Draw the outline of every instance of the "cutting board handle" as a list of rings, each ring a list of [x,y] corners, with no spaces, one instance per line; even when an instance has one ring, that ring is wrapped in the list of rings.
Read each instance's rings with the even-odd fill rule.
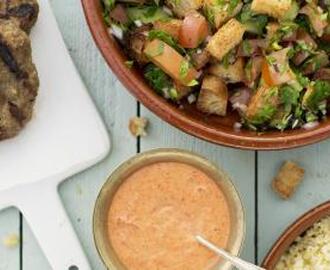
[[[57,189],[56,183],[52,184],[47,181],[36,185],[25,186],[21,193],[16,199],[16,206],[22,211],[23,215],[27,221],[46,256],[53,270],[91,270],[90,266],[83,251],[61,202]]]

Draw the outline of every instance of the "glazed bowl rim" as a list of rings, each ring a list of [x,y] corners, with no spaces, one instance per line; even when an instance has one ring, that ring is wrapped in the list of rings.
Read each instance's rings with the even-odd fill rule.
[[[329,200],[309,210],[296,219],[291,225],[289,225],[276,241],[270,249],[262,262],[262,266],[268,269],[274,269],[269,267],[275,267],[281,257],[285,252],[293,243],[298,237],[312,227],[315,223],[328,216],[330,216],[330,200]]]

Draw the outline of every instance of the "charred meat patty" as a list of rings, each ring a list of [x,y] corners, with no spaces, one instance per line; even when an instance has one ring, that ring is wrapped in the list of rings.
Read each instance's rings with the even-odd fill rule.
[[[37,71],[32,61],[32,55],[30,39],[26,33],[12,20],[0,20],[0,140],[15,136],[31,118],[35,99],[37,95],[39,85],[39,81]]]
[[[16,21],[24,31],[29,32],[34,25],[37,20],[39,11],[39,6],[37,0],[0,0],[0,18],[5,19],[10,19]]]

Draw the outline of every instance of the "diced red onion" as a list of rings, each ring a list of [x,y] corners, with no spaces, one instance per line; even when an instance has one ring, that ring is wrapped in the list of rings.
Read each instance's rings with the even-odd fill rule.
[[[205,40],[207,42],[209,42],[212,37],[213,36],[207,36]]]
[[[109,31],[112,35],[121,40],[123,39],[124,34],[122,29],[118,26],[114,24],[112,24],[110,29]]]
[[[245,112],[247,109],[247,105],[239,103],[235,103],[233,104],[232,105],[233,109],[236,110],[243,112]]]
[[[201,70],[197,72],[196,77],[198,80],[203,74],[203,70],[202,72]]]
[[[144,24],[140,21],[142,20],[135,20],[134,23],[137,27],[140,27]]]
[[[234,104],[238,104],[245,105],[245,107],[248,103],[251,97],[251,91],[250,89],[245,87],[246,88],[241,88],[236,91],[230,98],[230,101],[232,104],[234,108]],[[238,106],[240,105],[235,105]]]
[[[302,126],[305,130],[309,130],[313,129],[319,125],[319,122],[318,121],[315,121],[307,123]]]
[[[233,128],[234,126],[234,130],[236,131],[240,131],[242,127],[242,124],[238,122],[235,122]]]
[[[113,10],[111,10],[109,14],[110,18],[119,23],[124,24],[128,23],[129,21],[126,11],[126,10],[122,4],[117,4]]]
[[[195,95],[194,94],[190,94],[187,98],[188,103],[191,104],[195,103],[197,99]]]
[[[163,11],[169,15],[172,16],[173,14],[172,10],[165,6],[163,6]]]

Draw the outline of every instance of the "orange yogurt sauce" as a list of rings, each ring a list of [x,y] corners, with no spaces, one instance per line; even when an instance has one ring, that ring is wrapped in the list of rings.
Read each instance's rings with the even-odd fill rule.
[[[205,270],[212,269],[218,262],[218,257],[195,241],[195,236],[199,234],[221,247],[226,247],[230,233],[231,222],[228,203],[224,194],[215,181],[202,171],[188,164],[176,162],[159,162],[141,168],[128,177],[119,188],[113,198],[108,215],[108,231],[111,244],[120,261],[129,270]]]

